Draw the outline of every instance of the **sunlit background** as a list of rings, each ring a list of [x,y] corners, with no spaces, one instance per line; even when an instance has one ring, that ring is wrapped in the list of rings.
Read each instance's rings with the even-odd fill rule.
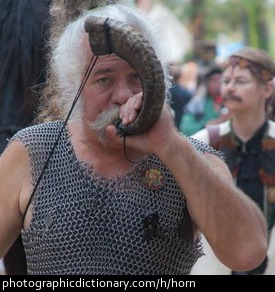
[[[129,0],[137,5],[144,8],[154,19],[159,20],[165,29],[166,33],[164,35],[169,41],[174,50],[171,56],[171,61],[182,62],[194,57],[208,58],[213,50],[217,57],[224,58],[238,48],[245,45],[261,48],[266,50],[275,57],[275,16],[275,0],[135,0],[137,1]]]

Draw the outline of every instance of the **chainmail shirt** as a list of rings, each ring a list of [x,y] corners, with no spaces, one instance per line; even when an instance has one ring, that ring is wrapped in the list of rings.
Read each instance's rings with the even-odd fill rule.
[[[197,260],[203,253],[199,237],[194,243],[193,237],[187,236],[191,221],[187,210],[184,196],[173,176],[163,163],[155,156],[151,155],[133,167],[131,171],[124,175],[109,179],[102,176],[93,169],[92,165],[78,160],[75,155],[67,128],[60,132],[63,125],[62,121],[56,121],[33,126],[19,131],[11,140],[19,140],[27,148],[31,162],[32,182],[34,186],[59,134],[61,134],[53,154],[35,193],[31,203],[33,217],[28,230],[21,230],[27,259],[28,274],[99,275],[169,275],[189,274],[192,267]],[[144,173],[149,169],[153,169],[162,174],[164,184],[158,189],[153,189],[144,184]],[[220,154],[202,142],[188,138],[198,151]],[[154,218],[150,224],[150,218]]]

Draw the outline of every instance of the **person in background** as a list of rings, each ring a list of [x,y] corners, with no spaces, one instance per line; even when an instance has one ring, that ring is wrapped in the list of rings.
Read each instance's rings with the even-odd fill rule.
[[[272,238],[272,229],[274,229],[275,215],[275,123],[267,117],[267,107],[273,94],[273,79],[275,75],[275,66],[273,58],[265,51],[260,49],[249,47],[244,47],[231,55],[225,64],[224,70],[221,81],[221,89],[223,104],[231,111],[231,118],[223,123],[208,126],[204,129],[194,134],[192,137],[208,143],[217,150],[222,151],[225,155],[227,164],[238,187],[260,207],[265,217],[268,224],[268,234]],[[233,270],[231,274],[263,274],[273,267],[273,275],[275,270],[275,247],[269,244],[269,253],[272,257],[267,256],[261,264],[256,268],[241,273]],[[243,212],[247,212],[244,207]],[[242,224],[241,220],[238,224]],[[250,244],[248,240],[246,244]]]
[[[171,95],[171,102],[170,104],[172,109],[174,113],[174,117],[175,123],[178,129],[179,129],[180,122],[182,118],[183,112],[184,114],[184,109],[186,105],[192,97],[192,95],[190,91],[179,83],[180,76],[181,72],[180,67],[179,65],[170,65],[170,68],[171,74],[173,78],[173,83],[169,90]]]
[[[267,118],[273,121],[275,121],[275,79],[273,79],[273,91],[272,95],[267,102],[266,108]]]
[[[211,244],[212,249],[222,262],[233,269],[242,271],[256,267],[264,258],[267,246],[266,225],[263,215],[258,206],[234,185],[229,171],[220,154],[206,144],[190,138],[183,137],[176,128],[168,103],[169,73],[162,43],[155,28],[145,15],[133,7],[112,3],[105,6],[99,0],[99,7],[82,8],[78,15],[66,24],[52,48],[49,70],[54,71],[48,76],[55,79],[53,91],[54,95],[47,105],[57,107],[61,115],[61,120],[46,122],[22,129],[13,136],[0,159],[0,256],[4,255],[21,230],[26,255],[28,274],[144,275],[189,274],[193,265],[202,254],[199,235],[204,234]],[[123,135],[122,128],[133,125],[142,113],[146,90],[142,83],[143,75],[138,75],[134,64],[129,64],[115,53],[95,56],[89,43],[107,39],[105,33],[97,32],[95,36],[85,31],[84,24],[89,24],[98,19],[102,20],[102,28],[112,28],[116,19],[116,28],[130,34],[126,41],[136,42],[137,38],[132,37],[133,31],[146,39],[140,46],[149,46],[148,52],[154,62],[159,61],[163,70],[162,91],[155,95],[156,103],[163,93],[166,97],[156,122],[140,133]],[[120,32],[112,40],[112,44],[121,44]],[[86,70],[92,59],[96,60],[91,68]],[[59,5],[68,5],[69,1],[59,1]],[[119,50],[125,46],[114,46]],[[138,66],[142,58],[137,58]]]
[[[191,92],[192,95],[194,95],[195,91],[196,91],[198,78],[199,66],[197,63],[197,62],[191,60],[182,64],[180,70],[180,76],[178,80],[179,84],[180,84]]]
[[[47,52],[46,43],[47,39],[50,1],[44,0],[0,0],[0,43],[1,41],[0,51],[0,153],[2,153],[7,145],[8,141],[16,132],[25,127],[33,124],[34,119],[39,97],[37,90],[43,83],[45,79],[44,72],[44,68],[46,65],[46,56]],[[18,274],[26,274],[26,269],[25,256],[20,235],[4,257],[4,261],[5,273],[9,275]]]
[[[219,65],[213,63],[204,68],[198,75],[197,90],[192,98],[185,107],[185,110],[183,115],[179,126],[180,130],[184,135],[189,136],[200,130],[204,128],[207,123],[211,121],[223,118],[223,106],[220,91],[220,84],[222,69]]]

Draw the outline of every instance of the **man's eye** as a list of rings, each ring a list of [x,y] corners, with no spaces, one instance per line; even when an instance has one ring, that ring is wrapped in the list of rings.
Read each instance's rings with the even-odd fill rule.
[[[109,78],[105,77],[98,79],[96,82],[100,84],[107,84],[109,82]]]
[[[221,84],[226,85],[230,83],[230,80],[221,80]]]
[[[244,84],[248,83],[247,80],[237,80],[236,83],[241,85]]]

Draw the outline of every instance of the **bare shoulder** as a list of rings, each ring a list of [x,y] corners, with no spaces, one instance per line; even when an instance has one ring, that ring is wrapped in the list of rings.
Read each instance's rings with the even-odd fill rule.
[[[1,175],[0,177],[1,179],[2,175],[1,171],[7,172],[7,170],[12,169],[16,169],[21,167],[29,161],[28,156],[27,150],[23,144],[18,140],[15,140],[8,144],[8,145],[5,150],[0,157],[0,171]]]
[[[23,223],[22,220],[21,204],[22,190],[24,190],[27,184],[30,185],[30,166],[27,151],[20,141],[13,140],[7,147],[0,157],[0,256],[3,256],[9,246],[19,233]]]
[[[22,190],[26,184],[30,185],[30,163],[27,150],[20,141],[14,139],[7,147],[0,157],[0,201],[4,202],[5,208],[19,208],[20,212],[20,194]]]

